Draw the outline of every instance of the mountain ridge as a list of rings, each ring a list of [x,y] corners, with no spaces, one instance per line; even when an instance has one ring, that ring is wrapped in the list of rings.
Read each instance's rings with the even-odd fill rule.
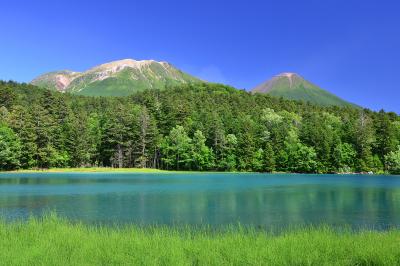
[[[303,101],[324,106],[339,106],[344,107],[348,106],[355,107],[360,107],[343,99],[330,92],[323,89],[307,80],[298,74],[290,72],[283,72],[260,84],[251,90],[251,93],[265,93],[273,96],[286,98],[286,99]]]
[[[178,69],[166,61],[123,59],[105,63],[92,67],[87,70],[82,72],[78,72],[70,70],[64,70],[49,72],[41,75],[31,81],[31,84],[52,90],[88,96],[127,96],[139,91],[150,89],[163,89],[170,86],[177,86],[188,83],[206,82]],[[288,72],[284,72],[273,77],[250,90],[251,93],[265,93],[277,97],[282,97],[286,99],[302,101],[324,106],[359,107],[317,86],[296,73]]]
[[[176,85],[185,83],[200,82],[205,82],[178,69],[168,62],[163,61],[123,59],[102,64],[93,67],[83,72],[79,72],[68,70],[54,71],[43,74],[31,81],[31,84],[41,87],[62,92],[70,92],[76,94],[91,96],[126,96],[138,91],[146,89],[161,89],[168,85]]]

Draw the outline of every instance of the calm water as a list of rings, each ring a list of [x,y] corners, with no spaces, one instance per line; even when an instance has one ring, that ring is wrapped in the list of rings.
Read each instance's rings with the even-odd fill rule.
[[[393,226],[400,226],[400,176],[316,175],[223,174],[167,174],[71,173],[0,174],[0,215],[9,219],[25,218],[32,214],[40,216],[49,210],[54,210],[62,216],[90,223],[120,224],[125,223],[152,224],[189,224],[193,225],[206,224],[215,226],[238,223],[263,227],[280,227],[289,225],[310,224],[350,225],[356,227],[386,228]]]

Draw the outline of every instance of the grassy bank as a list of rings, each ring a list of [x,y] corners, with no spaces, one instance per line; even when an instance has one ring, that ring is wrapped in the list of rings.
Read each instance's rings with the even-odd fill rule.
[[[83,172],[89,172],[87,173],[94,172],[92,173],[99,172],[118,172],[125,173],[123,172],[130,173],[168,173],[169,171],[162,170],[149,168],[114,168],[98,167],[94,167],[92,168],[61,168],[39,169],[35,169],[21,170],[11,171],[9,172],[18,173],[41,173],[48,172],[52,173]]]
[[[0,171],[0,173],[171,173],[176,174],[199,173],[238,173],[242,174],[247,173],[258,173],[256,172],[231,172],[225,171],[227,172],[215,171],[184,171],[168,170],[164,170],[149,168],[119,168],[97,167],[93,167],[91,168],[60,168],[38,169],[23,169],[11,171]]]
[[[146,228],[129,227],[117,229],[93,227],[80,224],[73,224],[50,215],[42,220],[31,219],[28,223],[14,222],[10,223],[0,222],[0,264],[5,265],[188,265],[398,265],[400,261],[400,231],[375,232],[365,231],[356,233],[352,232],[337,232],[328,228],[304,229],[292,231],[278,235],[274,235],[258,231],[236,229],[223,232],[212,232],[204,230],[167,228],[168,227]]]
[[[164,170],[149,168],[121,168],[99,167],[91,167],[87,168],[81,167],[83,168],[61,168],[39,169],[22,169],[10,171],[0,171],[0,173],[62,173],[172,173],[176,174],[199,173],[232,173],[230,174],[238,173],[242,174],[249,173],[258,173],[260,172],[242,171],[231,171],[233,172],[225,171],[188,171]],[[355,173],[336,173],[334,174],[343,175],[355,174],[360,175],[370,175],[367,173]],[[273,172],[270,174],[299,174],[301,173],[281,172]],[[376,175],[391,175],[388,173],[381,172],[379,173],[373,173]]]

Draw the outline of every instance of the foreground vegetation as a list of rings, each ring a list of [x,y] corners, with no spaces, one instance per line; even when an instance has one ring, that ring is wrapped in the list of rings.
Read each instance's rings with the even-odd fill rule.
[[[353,172],[400,173],[400,117],[394,113],[378,112],[357,108],[322,107],[301,102],[291,101],[260,94],[255,95],[226,86],[214,84],[190,84],[163,90],[148,90],[126,97],[84,97],[40,89],[31,85],[0,81],[0,170],[65,167],[82,167],[153,168],[166,170],[291,172],[314,173]]]
[[[274,235],[263,231],[239,228],[215,232],[211,230],[186,228],[182,229],[166,227],[140,228],[132,226],[121,228],[112,228],[88,226],[71,223],[53,216],[49,216],[41,220],[31,219],[27,222],[0,222],[0,261],[2,265],[190,265],[398,265],[400,261],[400,251],[399,247],[400,231],[396,230],[383,232],[373,231],[350,232],[350,231],[339,232],[326,227],[294,230]]]

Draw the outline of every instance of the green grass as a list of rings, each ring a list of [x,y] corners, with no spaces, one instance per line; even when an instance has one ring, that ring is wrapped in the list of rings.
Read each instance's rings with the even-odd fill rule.
[[[90,167],[86,168],[82,167],[83,168],[60,168],[38,169],[22,169],[10,171],[0,171],[0,173],[4,172],[5,173],[115,173],[161,173],[165,174],[166,173],[179,174],[202,173],[209,174],[214,173],[235,174],[256,173],[258,172],[231,172],[225,171],[227,172],[215,171],[191,171],[185,170],[181,171],[171,170],[163,170],[151,168],[122,168],[100,167]]]
[[[149,227],[141,228],[133,226],[129,226],[122,228],[99,227],[76,224],[60,219],[53,215],[49,215],[41,220],[31,219],[27,222],[0,222],[0,265],[7,265],[400,265],[400,231],[396,230],[382,232],[372,231],[350,232],[352,231],[337,232],[328,227],[301,229],[286,232],[275,235],[260,231],[239,228],[215,232],[210,230],[200,229],[161,227]]]
[[[37,173],[48,172],[53,173],[74,172],[89,172],[87,173],[94,172],[113,172],[140,173],[167,173],[170,171],[148,168],[117,168],[97,167],[92,167],[88,168],[61,168],[39,169],[23,169],[14,171],[10,171],[10,172],[19,173]]]

